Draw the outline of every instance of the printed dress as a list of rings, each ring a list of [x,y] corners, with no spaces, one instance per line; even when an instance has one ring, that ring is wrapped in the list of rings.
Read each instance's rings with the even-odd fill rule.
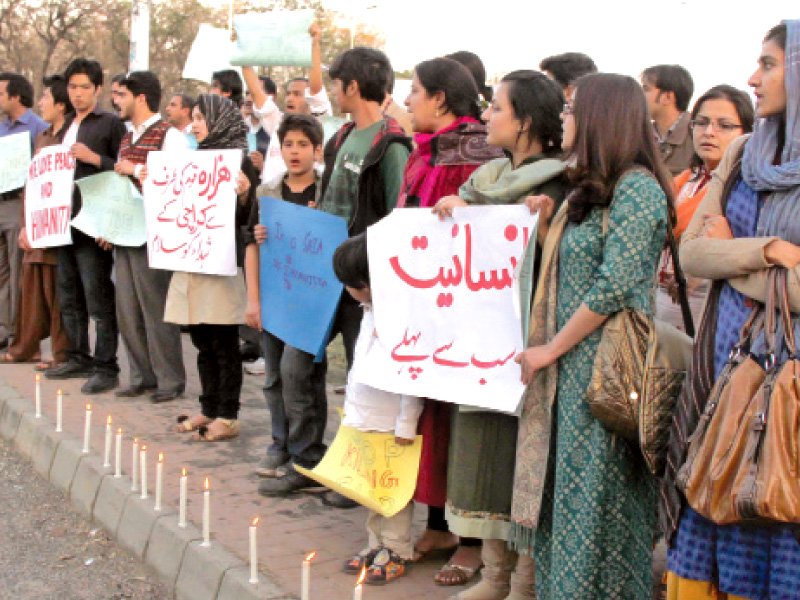
[[[610,433],[590,414],[585,396],[601,334],[600,328],[559,359],[557,395],[554,411],[550,456],[539,523],[533,540],[538,600],[634,600],[651,598],[651,562],[656,512],[656,488],[635,447]],[[637,170],[625,176],[618,186],[610,211],[608,233],[604,241],[602,230],[603,211],[596,209],[581,223],[566,226],[559,250],[559,282],[556,315],[559,330],[584,302],[594,312],[608,315],[630,306],[652,315],[654,308],[654,277],[666,234],[666,198],[654,178]]]

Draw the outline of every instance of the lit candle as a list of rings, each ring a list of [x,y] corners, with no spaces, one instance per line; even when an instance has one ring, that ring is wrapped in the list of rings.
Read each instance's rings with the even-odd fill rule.
[[[184,529],[187,525],[186,519],[187,509],[187,472],[186,468],[182,468],[181,473],[179,490],[179,517],[178,526]]]
[[[250,576],[249,583],[254,584],[258,584],[258,570],[257,547],[257,529],[259,518],[255,517],[252,521],[249,530],[250,567]]]
[[[155,501],[154,510],[159,511],[161,510],[162,498],[162,487],[163,477],[164,457],[163,452],[159,452],[156,467]]]
[[[362,600],[363,588],[363,582],[366,576],[366,566],[364,566],[361,571],[356,583],[354,591],[353,600]]]
[[[115,478],[122,478],[121,465],[122,436],[122,428],[118,428],[115,441]]]
[[[56,407],[56,429],[55,431],[59,433],[63,431],[62,423],[63,407],[63,393],[61,389],[57,390]]]
[[[210,486],[209,479],[207,476],[204,481],[203,515],[202,528],[203,539],[202,546],[210,546]]]
[[[140,457],[141,476],[140,478],[141,492],[140,499],[147,499],[148,495],[147,478],[147,449],[146,445],[142,445],[140,451]]]
[[[41,374],[37,373],[35,376],[35,418],[38,419],[42,417],[41,406]]]
[[[301,600],[309,600],[310,596],[310,574],[311,562],[316,555],[316,552],[310,552],[304,559],[302,563],[301,582]]]
[[[138,491],[138,482],[139,470],[138,463],[139,455],[138,438],[133,438],[132,449],[131,487],[131,491],[134,492]]]
[[[111,465],[110,461],[112,438],[113,433],[112,428],[112,418],[108,414],[105,435],[104,458],[104,467],[110,467]]]
[[[90,437],[91,427],[91,417],[92,415],[91,404],[86,404],[85,424],[84,429],[83,445],[82,454],[89,454]]]

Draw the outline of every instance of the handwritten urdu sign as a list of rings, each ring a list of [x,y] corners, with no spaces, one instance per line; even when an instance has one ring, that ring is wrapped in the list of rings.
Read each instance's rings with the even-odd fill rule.
[[[27,170],[31,159],[31,138],[28,132],[14,134],[0,137],[0,193],[7,192],[25,186]]]
[[[235,216],[237,199],[235,190],[242,159],[242,150],[200,150],[176,152],[149,152],[147,160],[147,180],[143,183],[149,267],[175,271],[195,272],[219,275],[235,275],[237,271],[235,234],[236,230]]]
[[[362,432],[354,428],[342,425],[337,432],[335,439],[318,465],[312,471],[295,465],[297,471],[384,516],[391,517],[405,507],[411,499],[416,487],[423,437],[417,436],[413,444],[406,446],[396,445],[393,433]]]
[[[33,248],[42,248],[72,244],[70,224],[75,163],[68,146],[64,145],[47,146],[39,151],[30,162],[25,190],[26,231],[29,242]]]
[[[458,207],[451,219],[440,220],[427,209],[396,210],[369,229],[367,234],[373,307],[378,340],[367,355],[368,367],[359,371],[356,377],[364,383],[379,389],[512,413],[516,411],[524,388],[520,381],[520,368],[513,359],[524,348],[518,304],[515,311],[515,298],[514,273],[530,239],[535,235],[536,218],[523,206]]]
[[[81,209],[72,222],[72,226],[95,238],[102,238],[116,246],[139,247],[147,242],[143,201],[142,196],[129,179],[112,171],[108,171],[78,180],[76,184],[81,190]]]
[[[236,38],[230,64],[242,66],[250,65],[310,67],[311,63],[311,42],[308,32],[314,18],[314,10],[309,10],[255,12],[237,15],[233,19],[233,24],[236,34]]]
[[[343,287],[334,274],[332,260],[333,252],[348,236],[346,223],[342,218],[278,199],[263,197],[260,201],[260,222],[267,227],[268,238],[260,247],[260,290],[263,328],[285,342],[317,357],[327,344],[329,332]]]

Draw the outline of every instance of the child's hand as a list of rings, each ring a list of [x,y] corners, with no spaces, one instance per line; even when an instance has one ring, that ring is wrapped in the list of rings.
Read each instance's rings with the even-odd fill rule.
[[[409,439],[396,436],[395,437],[395,443],[400,446],[408,446],[413,444],[414,443],[414,439]]]
[[[318,206],[316,201],[309,201],[307,205],[310,208],[314,208],[314,210]]]
[[[261,316],[260,303],[247,301],[245,315],[245,324],[258,331],[262,331]]]
[[[445,217],[452,217],[452,212],[455,207],[460,207],[467,206],[467,203],[457,195],[452,195],[441,198],[435,205],[431,211],[439,216],[440,220],[444,220]]]
[[[267,239],[267,234],[268,234],[266,226],[261,224],[256,224],[254,227],[254,238],[257,244],[263,244]]]

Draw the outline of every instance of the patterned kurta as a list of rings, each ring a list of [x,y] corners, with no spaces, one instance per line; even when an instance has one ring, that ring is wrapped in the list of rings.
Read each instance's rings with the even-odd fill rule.
[[[656,485],[640,458],[638,449],[608,432],[590,413],[585,396],[601,334],[600,328],[559,359],[557,395],[550,456],[539,524],[534,537],[538,599],[633,600],[651,597],[651,559],[656,513]],[[561,329],[584,302],[595,313],[610,315],[627,306],[652,314],[654,309],[654,275],[665,240],[667,213],[665,195],[653,178],[641,172],[632,172],[619,183],[610,211],[608,233],[604,240],[602,232],[603,211],[596,209],[580,224],[569,224],[565,230],[560,246],[557,327]]]

